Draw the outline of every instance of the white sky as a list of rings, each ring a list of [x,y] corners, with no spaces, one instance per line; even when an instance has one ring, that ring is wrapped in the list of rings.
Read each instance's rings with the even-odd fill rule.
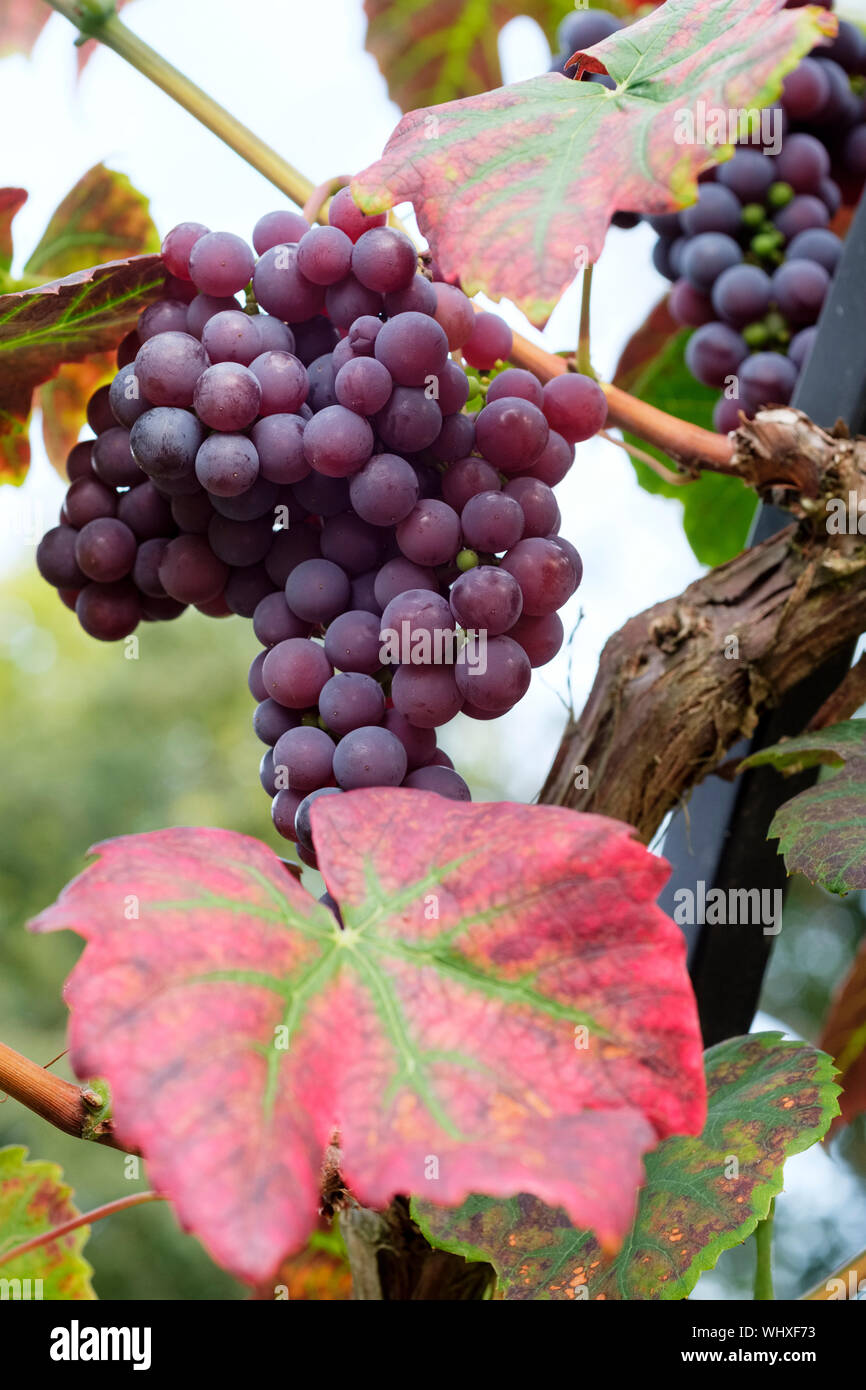
[[[82,173],[99,160],[127,174],[150,198],[153,217],[162,233],[181,219],[195,219],[248,237],[260,214],[285,203],[280,193],[114,53],[99,48],[76,83],[72,27],[56,14],[51,18],[30,59],[13,56],[0,62],[0,127],[5,133],[0,182],[29,188],[31,196],[14,225],[20,267],[57,203]],[[377,157],[399,117],[373,59],[363,51],[364,19],[361,0],[289,0],[245,0],[242,31],[233,5],[186,0],[137,0],[122,12],[126,22],[311,179],[356,172]],[[699,571],[682,534],[679,504],[641,494],[625,453],[600,441],[581,447],[572,473],[559,490],[565,533],[584,556],[585,578],[579,597],[585,616],[574,645],[573,685],[578,704],[586,696],[603,643],[631,614],[682,589]],[[605,376],[612,372],[620,349],[665,287],[650,265],[652,233],[643,227],[627,234],[612,230],[595,278],[593,332],[594,363]],[[513,796],[532,797],[561,735],[562,708],[554,689],[566,691],[567,660],[564,655],[539,675],[519,709],[494,725],[471,725],[472,739],[489,741],[491,757],[508,759]],[[52,524],[63,491],[34,434],[34,464],[23,490],[0,487],[0,569],[31,561],[35,532]],[[510,24],[501,42],[506,81],[519,80],[546,69],[549,59],[544,37],[531,20],[519,19]],[[567,348],[576,341],[577,297],[574,287],[559,305],[543,337],[552,349]],[[577,599],[563,615],[568,630],[577,617]],[[526,332],[522,315],[505,307],[506,317]]]

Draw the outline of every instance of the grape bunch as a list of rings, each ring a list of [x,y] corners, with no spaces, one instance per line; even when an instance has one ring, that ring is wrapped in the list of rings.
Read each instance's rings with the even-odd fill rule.
[[[458,286],[427,278],[410,240],[380,217],[364,215],[345,188],[331,201],[327,226],[313,226],[293,211],[270,212],[255,225],[251,249],[240,237],[188,222],[173,228],[163,243],[166,289],[119,347],[117,376],[93,395],[86,414],[95,438],[77,443],[69,456],[69,487],[59,521],[37,548],[37,565],[90,635],[105,640],[125,639],[140,622],[177,618],[189,605],[210,616],[248,616],[261,647],[249,671],[256,735],[267,746],[259,769],[276,828],[313,864],[309,808],[316,797],[371,786],[408,786],[465,801],[470,790],[438,745],[436,730],[460,712],[487,721],[510,710],[528,689],[532,669],[551,660],[564,640],[558,611],[582,581],[581,557],[559,533],[561,518],[553,489],[571,467],[575,446],[604,426],[607,400],[594,380],[567,372],[543,387],[529,372],[505,366],[513,345],[510,329],[496,314],[477,312]],[[487,398],[475,413],[466,408],[471,392]]]
[[[818,319],[841,256],[842,242],[830,225],[842,207],[856,203],[866,179],[866,107],[862,95],[866,73],[866,36],[853,25],[842,21],[834,42],[816,47],[785,80],[780,101],[771,113],[782,129],[782,146],[777,156],[754,146],[738,145],[732,159],[703,173],[697,202],[681,212],[648,219],[660,236],[653,253],[655,267],[673,283],[668,306],[678,324],[694,329],[686,348],[686,363],[694,378],[711,388],[725,388],[715,407],[714,422],[721,433],[737,428],[740,410],[750,419],[762,406],[789,403],[815,343]]]

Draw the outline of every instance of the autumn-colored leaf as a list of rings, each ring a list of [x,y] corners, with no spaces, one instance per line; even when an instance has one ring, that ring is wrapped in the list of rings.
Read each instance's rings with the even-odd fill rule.
[[[365,0],[364,6],[368,21],[366,48],[372,53],[388,83],[389,95],[404,111],[418,105],[433,105],[491,90],[502,82],[498,48],[499,31],[518,15],[531,16],[552,37],[560,20],[572,10],[571,0],[494,0],[484,5],[475,0]]]
[[[719,393],[697,382],[685,363],[685,349],[690,333],[672,324],[664,303],[658,306],[628,343],[616,371],[615,383],[647,403],[710,431],[713,427],[713,409]],[[639,458],[631,459],[638,482],[645,491],[673,499],[683,507],[683,531],[699,563],[714,566],[726,562],[741,552],[747,543],[750,526],[758,503],[754,493],[741,480],[707,472],[694,481],[683,485],[669,484]],[[625,438],[671,468],[671,461],[663,451],[644,440],[627,434]]]
[[[0,1147],[0,1257],[35,1237],[77,1217],[79,1212],[71,1200],[71,1189],[63,1183],[62,1169],[52,1162],[29,1160],[24,1146]],[[0,1264],[0,1298],[59,1300],[91,1300],[96,1297],[90,1282],[91,1268],[81,1254],[89,1234],[89,1227],[83,1226],[59,1238],[40,1245],[30,1252]]]
[[[0,273],[5,274],[10,268],[13,251],[12,222],[17,212],[27,200],[27,191],[20,188],[9,187],[0,189]]]
[[[80,179],[57,207],[41,239],[25,266],[25,274],[48,279],[60,278],[88,266],[135,255],[159,251],[160,239],[149,213],[149,201],[137,191],[125,175],[97,164]]]
[[[282,1262],[273,1281],[257,1289],[254,1296],[257,1300],[324,1301],[345,1301],[351,1298],[352,1276],[344,1244],[338,1232],[321,1230],[315,1231],[304,1249]]]
[[[29,55],[45,24],[51,17],[52,12],[42,0],[4,0],[0,9],[0,57],[15,53],[23,53]],[[98,46],[95,40],[88,40],[76,48],[78,72],[82,71],[88,59]],[[114,0],[114,7],[118,12],[129,0]],[[70,31],[71,38],[75,31]]]
[[[159,256],[148,255],[107,263],[30,290],[0,295],[0,482],[19,482],[30,458],[26,432],[32,389],[53,377],[61,366],[113,348],[134,325],[139,311],[159,296],[164,282],[164,271]]]
[[[59,474],[63,477],[69,452],[78,439],[86,417],[86,406],[90,397],[99,386],[111,380],[116,371],[115,353],[99,353],[83,361],[64,364],[53,378],[38,388],[34,403],[41,409],[43,439],[48,457]]]
[[[631,1224],[643,1153],[671,1133],[698,1133],[706,1115],[700,1037],[680,933],[655,904],[667,868],[618,823],[557,808],[452,803],[428,793],[372,788],[321,800],[313,809],[313,830],[320,867],[345,923],[310,898],[265,845],[228,831],[177,829],[117,839],[96,847],[97,860],[33,923],[38,931],[71,926],[89,943],[67,986],[72,1064],[80,1076],[101,1075],[111,1088],[117,1137],[144,1154],[151,1179],[222,1265],[258,1285],[305,1241],[315,1221],[323,1155],[338,1134],[341,1176],[362,1204],[381,1208],[397,1193],[429,1188],[433,1168],[437,1200],[454,1204],[478,1188],[497,1196],[531,1190],[614,1246]]]
[[[383,157],[353,180],[353,195],[365,211],[378,213],[402,201],[412,201],[419,223],[447,280],[459,279],[467,294],[482,290],[494,298],[508,297],[535,323],[544,323],[584,258],[596,261],[615,210],[662,214],[695,201],[700,169],[731,156],[731,145],[700,144],[684,119],[702,106],[727,111],[760,107],[777,99],[784,77],[823,35],[835,31],[835,18],[812,7],[781,11],[782,0],[668,0],[660,8],[590,49],[593,64],[617,81],[615,91],[593,82],[575,82],[553,73],[467,99],[413,111],[402,119],[386,146]]]
[[[864,940],[847,977],[843,982],[832,1003],[823,1030],[820,1046],[834,1058],[839,1069],[842,1092],[840,1100],[841,1114],[834,1122],[830,1132],[850,1123],[858,1116],[866,1112],[866,940]]]
[[[850,720],[831,727],[794,737],[750,756],[740,765],[742,769],[768,765],[790,773],[823,764],[842,769],[784,803],[776,813],[767,837],[777,839],[789,873],[798,872],[832,892],[842,894],[866,887],[866,720]]]
[[[768,1214],[771,1199],[781,1191],[784,1161],[821,1139],[838,1109],[832,1059],[808,1045],[783,1040],[782,1035],[769,1033],[728,1040],[706,1052],[708,1111],[704,1132],[697,1138],[671,1138],[646,1157],[646,1186],[641,1191],[636,1222],[616,1259],[609,1261],[590,1232],[574,1228],[565,1214],[526,1194],[504,1202],[475,1195],[454,1212],[416,1200],[412,1212],[432,1242],[470,1258],[489,1260],[497,1270],[507,1300],[548,1299],[666,1300],[687,1298],[702,1271],[712,1268],[723,1251],[741,1243]]]

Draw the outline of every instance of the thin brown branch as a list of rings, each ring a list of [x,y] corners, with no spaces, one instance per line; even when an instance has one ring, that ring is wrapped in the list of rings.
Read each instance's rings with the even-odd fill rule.
[[[603,429],[598,432],[600,437],[624,451],[632,458],[643,463],[659,476],[663,481],[673,486],[683,486],[695,481],[695,474],[677,473],[667,468],[656,458],[644,450],[637,447],[626,440],[621,440],[612,435],[607,429]]]
[[[111,1120],[95,1121],[95,1110],[99,1108],[102,1099],[88,1087],[80,1087],[57,1076],[0,1042],[0,1091],[4,1092],[62,1131],[75,1137],[86,1138],[121,1149],[114,1137]]]
[[[164,1200],[161,1194],[151,1191],[132,1194],[105,1204],[87,1213],[83,1213],[4,1252],[0,1252],[0,1265],[8,1263],[29,1253],[33,1250],[59,1239],[84,1226],[89,1226],[118,1212],[136,1206],[154,1201]]]
[[[815,714],[808,727],[811,730],[820,730],[852,718],[866,701],[866,654],[849,671],[838,688],[828,698]]]

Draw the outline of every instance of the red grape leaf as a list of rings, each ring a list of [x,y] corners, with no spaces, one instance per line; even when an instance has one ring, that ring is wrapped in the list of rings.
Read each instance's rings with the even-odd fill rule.
[[[26,190],[13,187],[0,188],[0,273],[5,274],[10,268],[13,251],[12,222],[17,212],[27,200],[28,195]]]
[[[140,310],[159,296],[165,279],[160,256],[147,254],[86,269],[34,289],[0,295],[0,482],[18,482],[26,472],[30,449],[26,434],[33,388],[54,376],[65,362],[80,361],[92,354],[111,350],[133,326]]]
[[[864,940],[849,972],[832,1002],[819,1045],[834,1058],[841,1074],[842,1094],[840,1102],[841,1114],[834,1122],[830,1132],[850,1123],[861,1114],[866,1113],[866,940]]]
[[[42,0],[4,0],[0,12],[0,57],[15,53],[23,53],[29,55],[45,24],[51,16],[51,11]],[[76,48],[78,72],[82,71],[88,59],[98,46],[95,40],[88,40]],[[129,0],[114,0],[114,7],[118,12]]]
[[[435,1179],[437,1200],[453,1204],[479,1188],[497,1196],[529,1189],[591,1228],[612,1249],[631,1224],[643,1153],[672,1132],[699,1132],[706,1111],[700,1037],[680,933],[655,904],[667,867],[617,822],[548,807],[455,804],[428,793],[378,789],[321,799],[313,810],[314,837],[325,882],[339,903],[346,930],[296,883],[269,848],[230,831],[175,829],[112,840],[96,848],[97,858],[33,924],[39,930],[72,927],[89,942],[67,985],[72,1063],[80,1076],[104,1076],[111,1088],[118,1138],[144,1154],[151,1178],[221,1264],[258,1284],[303,1243],[314,1224],[323,1155],[338,1132],[341,1176],[362,1204],[378,1207]]]
[[[502,83],[498,49],[499,31],[516,16],[530,16],[551,36],[560,20],[573,9],[570,0],[491,0],[485,5],[473,0],[364,0],[368,24],[365,47],[374,56],[388,84],[389,97],[405,111],[414,106],[438,104],[490,90]]]
[[[819,883],[831,892],[842,894],[866,887],[866,720],[857,719],[795,737],[751,755],[740,765],[741,769],[769,765],[788,773],[823,764],[842,769],[784,803],[775,814],[767,838],[777,838],[789,873],[803,873],[812,883]]]
[[[598,259],[611,217],[618,210],[660,215],[695,201],[698,172],[709,164],[731,157],[731,145],[704,145],[688,129],[687,118],[703,108],[741,110],[769,104],[779,95],[783,79],[823,34],[834,32],[835,18],[814,8],[779,11],[783,0],[669,0],[660,8],[593,47],[590,61],[616,79],[617,90],[552,74],[404,116],[388,142],[382,158],[360,174],[351,186],[363,210],[376,213],[409,200],[446,280],[459,280],[465,291],[512,299],[534,323],[544,323],[580,265]],[[677,143],[676,135],[685,133],[692,143]]]
[[[29,1161],[24,1146],[0,1147],[0,1256],[39,1235],[77,1217],[80,1213],[71,1200],[71,1189],[62,1182],[62,1169],[52,1162]],[[81,1254],[89,1234],[89,1227],[83,1226],[24,1255],[0,1264],[0,1299],[11,1297],[51,1300],[93,1300],[96,1296],[90,1282],[92,1270]],[[14,1281],[8,1294],[6,1280]]]
[[[781,1034],[766,1033],[728,1040],[706,1052],[708,1111],[702,1136],[670,1138],[646,1157],[646,1186],[641,1190],[635,1224],[615,1259],[608,1260],[590,1232],[574,1228],[562,1210],[555,1210],[527,1194],[503,1202],[475,1195],[455,1211],[416,1201],[412,1211],[430,1241],[470,1258],[489,1260],[496,1269],[507,1300],[666,1300],[687,1298],[703,1271],[714,1267],[722,1251],[742,1243],[768,1213],[771,1199],[782,1190],[784,1161],[820,1140],[839,1108],[832,1059],[808,1045],[784,1040]]]

